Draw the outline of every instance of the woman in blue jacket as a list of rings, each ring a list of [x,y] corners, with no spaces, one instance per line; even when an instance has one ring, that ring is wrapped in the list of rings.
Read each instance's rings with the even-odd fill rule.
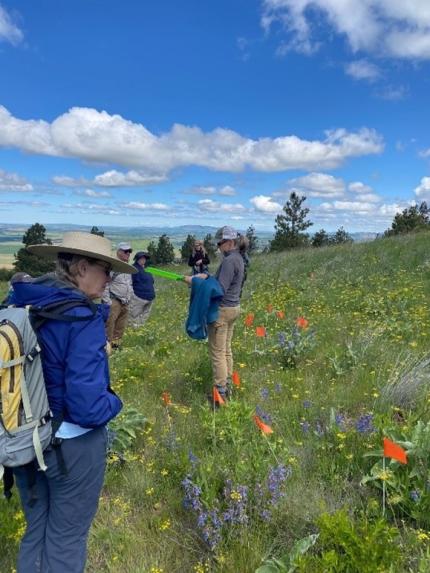
[[[104,305],[96,305],[91,301],[101,297],[112,270],[123,273],[136,273],[132,266],[111,256],[111,244],[108,239],[88,233],[73,232],[65,233],[61,245],[32,245],[27,250],[40,256],[57,256],[57,272],[37,279],[30,283],[14,283],[15,301],[18,306],[32,305],[42,308],[55,303],[71,303],[63,315],[71,316],[72,320],[47,320],[38,330],[44,376],[54,427],[58,427],[52,445],[43,453],[48,470],[35,472],[33,479],[36,498],[31,495],[28,467],[18,467],[14,471],[27,523],[27,527],[20,546],[17,573],[82,573],[85,569],[87,536],[96,511],[104,477],[107,441],[106,424],[119,413],[123,404],[110,387],[105,328],[108,308]]]
[[[133,293],[129,307],[129,323],[132,327],[136,328],[143,325],[148,318],[150,314],[153,302],[155,298],[154,279],[151,273],[145,271],[145,267],[149,261],[149,253],[140,251],[134,255],[134,266],[137,272],[132,277]]]

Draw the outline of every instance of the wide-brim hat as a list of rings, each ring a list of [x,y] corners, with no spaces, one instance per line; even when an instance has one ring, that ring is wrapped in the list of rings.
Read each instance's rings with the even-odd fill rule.
[[[31,245],[27,247],[28,251],[39,256],[46,257],[54,257],[60,253],[65,253],[74,254],[110,263],[113,271],[124,273],[133,274],[137,272],[135,267],[112,256],[112,246],[110,240],[95,234],[83,232],[65,232],[61,244],[43,244]]]

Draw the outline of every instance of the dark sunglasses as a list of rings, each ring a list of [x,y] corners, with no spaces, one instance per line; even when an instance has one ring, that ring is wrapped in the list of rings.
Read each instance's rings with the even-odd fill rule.
[[[219,247],[223,244],[227,242],[227,240],[222,240],[218,242],[217,241],[217,246]]]
[[[120,249],[125,253],[131,254],[133,252],[132,249],[126,249],[128,250]]]
[[[95,262],[94,264],[98,266],[104,270],[106,276],[109,277],[112,270],[112,266],[110,264],[101,262]]]

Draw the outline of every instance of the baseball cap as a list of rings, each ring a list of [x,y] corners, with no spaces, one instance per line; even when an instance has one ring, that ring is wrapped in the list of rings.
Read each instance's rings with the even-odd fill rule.
[[[130,243],[126,242],[120,242],[117,247],[117,250],[128,251],[132,252],[132,248]]]
[[[215,235],[215,239],[217,242],[225,240],[234,240],[238,238],[238,234],[237,232],[233,227],[229,226],[225,226],[219,229],[218,229]]]

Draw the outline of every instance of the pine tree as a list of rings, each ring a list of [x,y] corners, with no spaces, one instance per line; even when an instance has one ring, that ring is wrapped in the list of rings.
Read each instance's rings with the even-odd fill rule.
[[[336,232],[334,236],[332,238],[330,242],[333,244],[339,244],[352,243],[353,241],[352,237],[347,233],[343,227],[342,225]]]
[[[208,256],[211,261],[215,258],[217,249],[214,239],[212,236],[212,234],[208,233],[204,238],[203,243]]]
[[[161,264],[171,264],[174,260],[174,248],[169,238],[166,234],[159,237],[156,254],[157,262]]]
[[[246,233],[246,237],[248,238],[249,243],[248,248],[247,250],[250,255],[258,249],[258,244],[259,240],[255,233],[255,229],[253,225],[252,225],[247,229]]]
[[[385,231],[385,235],[389,236],[407,233],[422,230],[429,227],[429,209],[426,202],[424,200],[419,206],[415,205],[405,209],[400,213],[396,214],[393,220],[391,228]]]
[[[16,272],[25,272],[34,277],[53,271],[55,268],[55,262],[51,259],[38,256],[27,251],[26,247],[31,245],[42,244],[52,244],[52,241],[46,237],[46,228],[37,222],[27,229],[23,237],[22,241],[25,247],[21,248],[15,255],[14,267]]]
[[[188,234],[188,235],[180,250],[181,254],[181,259],[183,262],[187,262],[192,252],[195,240],[194,236],[190,234]]]
[[[308,244],[308,234],[304,232],[314,223],[305,220],[309,212],[309,208],[302,206],[307,197],[301,196],[292,191],[288,200],[283,207],[284,214],[277,215],[275,222],[275,235],[270,244],[270,251],[280,251],[305,246]]]
[[[148,252],[151,263],[151,265],[154,265],[158,263],[157,254],[157,246],[154,240],[151,240],[147,247],[147,252]]]
[[[312,247],[321,247],[329,245],[330,241],[330,237],[324,229],[320,229],[322,230],[316,232],[312,238],[311,243]]]
[[[91,229],[90,233],[96,235],[103,237],[104,237],[104,231],[100,230],[97,226],[93,226]]]

